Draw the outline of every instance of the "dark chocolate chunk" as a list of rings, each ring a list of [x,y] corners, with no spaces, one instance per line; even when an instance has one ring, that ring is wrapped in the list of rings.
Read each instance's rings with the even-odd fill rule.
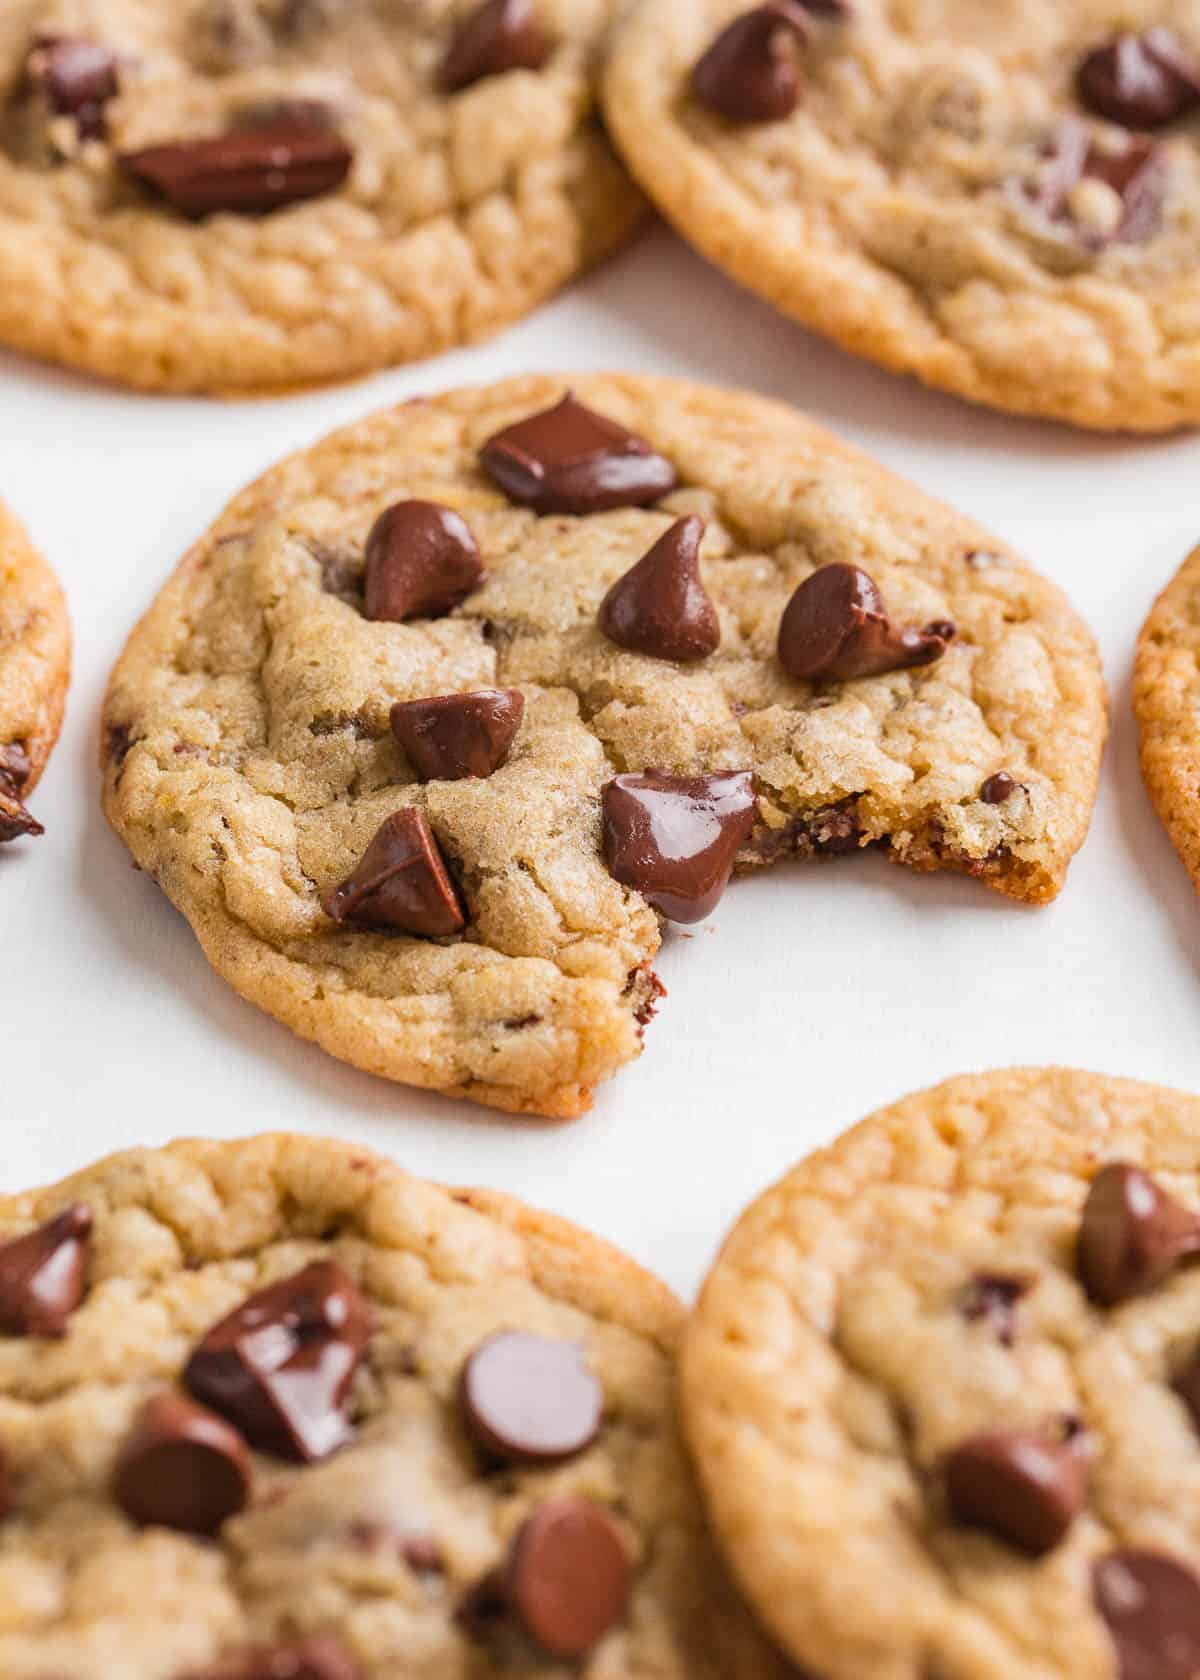
[[[44,834],[43,826],[32,816],[18,795],[8,792],[4,785],[0,783],[0,844],[26,837],[35,837]]]
[[[485,0],[462,23],[455,34],[440,68],[440,84],[445,91],[455,92],[487,77],[516,69],[538,70],[547,61],[553,44],[541,21],[536,0]]]
[[[692,87],[695,97],[708,108],[734,122],[746,124],[772,123],[788,117],[798,106],[800,90],[799,56],[811,29],[803,6],[795,0],[768,0],[734,19],[720,32],[692,70]]]
[[[241,128],[219,136],[162,144],[118,156],[119,165],[132,180],[155,192],[183,214],[197,218],[220,212],[260,214],[335,191],[347,178],[354,157],[350,147],[339,135],[314,125],[280,123],[270,127]]]
[[[889,619],[878,588],[865,570],[837,561],[819,568],[795,590],[782,616],[778,639],[778,655],[788,674],[802,681],[843,681],[933,662],[942,657],[955,629],[943,620],[920,629],[898,627]]]
[[[455,780],[467,777],[488,777],[505,762],[524,713],[524,698],[519,690],[484,689],[472,692],[395,703],[390,714],[392,731],[421,780]]]
[[[205,1670],[184,1676],[181,1680],[365,1680],[364,1671],[336,1637],[322,1635],[300,1640],[255,1647],[231,1654]]]
[[[640,773],[619,775],[602,789],[604,850],[610,874],[621,883],[638,889],[665,917],[678,922],[697,922],[711,913],[724,892],[738,852],[753,827],[756,804],[749,770],[681,778],[655,769]]]
[[[1083,1504],[1086,1490],[1087,1462],[1074,1443],[1048,1441],[1033,1435],[1008,1430],[974,1435],[949,1454],[945,1466],[947,1500],[953,1517],[959,1523],[984,1528],[1033,1555],[1041,1555],[1059,1545]]]
[[[1183,1257],[1200,1251],[1200,1218],[1169,1196],[1142,1170],[1126,1163],[1112,1163],[1102,1168],[1093,1181],[1083,1209],[1077,1252],[1079,1275],[1091,1300],[1109,1307],[1150,1289],[1165,1279]]]
[[[1014,1340],[1017,1307],[1019,1302],[1033,1287],[1033,1280],[1024,1277],[994,1273],[981,1273],[974,1278],[963,1297],[962,1310],[964,1317],[971,1321],[984,1320],[989,1324],[999,1341],[1006,1346],[1011,1346]]]
[[[698,556],[706,523],[696,516],[677,520],[634,566],[613,584],[602,602],[598,616],[599,627],[606,636],[621,647],[662,659],[688,663],[711,655],[721,641],[717,612],[702,583]]]
[[[345,1444],[351,1433],[346,1411],[352,1381],[364,1354],[371,1330],[371,1311],[345,1269],[335,1261],[316,1261],[291,1277],[255,1293],[208,1332],[190,1356],[184,1371],[184,1384],[197,1399],[236,1425],[254,1447],[291,1460],[310,1461],[324,1458]]]
[[[1017,784],[1007,771],[999,771],[988,777],[980,787],[979,796],[984,803],[995,805],[1003,803],[1008,800],[1016,789]]]
[[[351,875],[321,897],[326,914],[339,923],[350,921],[366,926],[397,929],[407,933],[431,937],[455,934],[465,926],[465,917],[459,896],[425,814],[407,807],[385,819]]]
[[[91,1209],[84,1203],[74,1203],[31,1232],[0,1245],[0,1329],[12,1334],[40,1337],[57,1337],[65,1333],[70,1317],[83,1299],[93,1220]]]
[[[475,538],[463,518],[447,507],[425,501],[407,500],[390,506],[376,519],[366,541],[365,610],[368,619],[398,622],[417,617],[438,617],[447,614],[477,588],[484,572]]]
[[[1070,198],[1074,188],[1086,179],[1099,180],[1111,188],[1121,200],[1121,216],[1115,227],[1104,232],[1078,227],[1079,240],[1097,250],[1111,243],[1144,243],[1159,230],[1169,177],[1169,160],[1163,146],[1143,137],[1131,136],[1122,151],[1112,151],[1096,146],[1085,124],[1070,118],[1059,124],[1047,152],[1047,164],[1031,199],[1038,209],[1053,222],[1072,221]]]
[[[113,1489],[117,1503],[135,1522],[204,1535],[215,1534],[227,1518],[245,1508],[252,1480],[251,1457],[244,1438],[227,1421],[177,1391],[167,1390],[146,1401],[119,1455],[115,1469]]]
[[[657,501],[676,487],[678,477],[671,463],[653,451],[645,441],[613,421],[585,407],[570,392],[556,405],[502,430],[485,443],[480,452],[480,464],[511,499],[542,513],[586,514],[619,507],[645,505]]]
[[[105,105],[120,92],[118,62],[112,51],[99,43],[81,37],[45,36],[35,42],[28,61],[28,74],[31,85],[41,91],[53,114],[73,117],[81,139],[101,139],[106,133]]]
[[[1116,1651],[1119,1680],[1195,1680],[1200,1671],[1200,1582],[1190,1568],[1164,1554],[1140,1550],[1119,1550],[1097,1560],[1092,1567],[1092,1597],[1108,1629]]]
[[[1154,129],[1167,125],[1200,104],[1200,65],[1173,31],[1161,25],[1139,34],[1126,32],[1088,53],[1079,66],[1075,83],[1082,103],[1092,111],[1130,129]]]
[[[577,1345],[513,1330],[492,1336],[476,1349],[464,1366],[459,1385],[460,1408],[470,1436],[488,1457],[503,1464],[554,1464],[575,1456],[589,1446],[599,1431],[604,1395]]]

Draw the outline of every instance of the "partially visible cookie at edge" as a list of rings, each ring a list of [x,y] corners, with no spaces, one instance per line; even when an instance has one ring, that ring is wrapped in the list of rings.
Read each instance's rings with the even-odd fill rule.
[[[56,578],[12,513],[0,502],[0,844],[40,834],[43,830],[25,803],[39,780],[61,728],[70,670],[71,634],[65,598]]]
[[[1194,882],[1200,887],[1200,611],[1200,551],[1193,551],[1157,599],[1139,634],[1134,676],[1134,704],[1140,732],[1140,758],[1143,777],[1155,806]]]

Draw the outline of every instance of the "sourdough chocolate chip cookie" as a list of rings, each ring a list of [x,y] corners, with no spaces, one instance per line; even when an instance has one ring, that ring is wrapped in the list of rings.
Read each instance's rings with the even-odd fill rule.
[[[523,315],[630,233],[642,203],[597,127],[592,90],[613,9],[609,0],[23,0],[0,8],[0,342],[145,388],[196,390],[275,387],[354,374],[475,339]]]
[[[956,1079],[885,1109],[797,1168],[744,1214],[710,1276],[685,1339],[682,1388],[685,1428],[719,1538],[749,1596],[792,1656],[829,1680],[1192,1680],[1200,1670],[1200,1141],[1200,1099],[1109,1077],[1044,1068]]]
[[[1093,427],[1157,430],[1200,421],[1200,7],[1195,0],[1062,0],[1052,5],[980,0],[637,0],[615,43],[605,95],[612,130],[634,173],[680,230],[713,260],[791,315],[858,354],[980,402]]]
[[[1200,887],[1200,727],[1196,705],[1200,695],[1200,549],[1192,553],[1157,600],[1142,629],[1138,643],[1133,697],[1139,726],[1142,773],[1153,802],[1193,880]]]
[[[783,1680],[784,1670],[734,1596],[706,1533],[673,1422],[673,1354],[681,1313],[664,1287],[598,1239],[497,1195],[443,1191],[346,1145],[278,1136],[236,1143],[192,1143],[116,1156],[51,1189],[0,1200],[0,1673],[18,1680],[534,1680]]]
[[[970,522],[906,486],[788,409],[751,396],[629,376],[580,379],[573,395],[541,376],[406,405],[345,430],[282,465],[240,496],[189,556],[134,634],[112,680],[104,712],[104,799],[111,823],[192,924],[211,962],[244,995],[329,1051],[371,1071],[519,1112],[568,1117],[586,1108],[595,1084],[635,1057],[660,988],[652,972],[662,916],[687,923],[710,913],[735,869],[875,845],[913,869],[953,868],[1025,902],[1053,898],[1087,827],[1106,724],[1103,687],[1092,639],[1057,590]]]
[[[60,731],[69,677],[71,638],[65,598],[56,578],[13,515],[0,502],[0,844],[42,834],[42,827],[24,803],[36,785]]]

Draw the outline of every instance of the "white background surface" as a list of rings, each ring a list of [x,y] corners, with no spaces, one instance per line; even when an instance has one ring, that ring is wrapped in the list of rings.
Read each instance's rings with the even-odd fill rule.
[[[0,1187],[41,1183],[116,1147],[189,1133],[236,1135],[270,1127],[332,1133],[367,1142],[424,1175],[501,1187],[598,1229],[689,1294],[738,1209],[798,1157],[885,1101],[959,1071],[1053,1061],[1200,1089],[1200,919],[1189,882],[1157,823],[1139,779],[1129,691],[1135,634],[1153,597],[1200,534],[1200,438],[1102,438],[986,414],[854,362],[749,299],[660,230],[537,316],[489,345],[354,385],[272,402],[215,403],[138,397],[0,356],[0,493],[23,518],[67,586],[77,651],[65,733],[32,804],[48,836],[0,850]],[[395,399],[529,368],[622,367],[746,386],[797,403],[924,487],[983,520],[1065,587],[1100,638],[1116,725],[1091,834],[1056,905],[1024,910],[968,880],[912,875],[875,856],[781,869],[734,885],[713,918],[688,937],[669,932],[658,969],[670,991],[639,1062],[601,1090],[593,1114],[562,1128],[486,1117],[484,1111],[375,1080],[332,1060],[238,999],[208,968],[186,925],[110,833],[98,807],[97,720],[107,675],[128,631],[182,552],[240,486],[286,452]]]

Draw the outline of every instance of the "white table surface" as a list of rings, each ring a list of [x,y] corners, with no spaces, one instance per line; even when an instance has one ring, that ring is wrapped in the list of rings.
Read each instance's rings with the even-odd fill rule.
[[[488,345],[356,384],[278,401],[225,403],[144,398],[0,356],[0,489],[64,579],[77,649],[65,731],[33,804],[48,836],[2,849],[0,877],[0,1187],[43,1182],[124,1144],[282,1128],[355,1138],[427,1176],[500,1187],[594,1227],[689,1294],[738,1209],[797,1158],[885,1101],[959,1071],[1050,1061],[1200,1089],[1200,923],[1191,887],[1150,807],[1138,774],[1129,685],[1135,635],[1150,602],[1200,533],[1200,438],[1110,439],[990,415],[859,364],[810,337],[736,289],[660,229],[531,320]],[[375,1080],[327,1057],[237,998],[209,969],[186,925],[107,828],[98,806],[97,719],[108,672],[127,632],[184,550],[246,479],[336,426],[409,395],[537,368],[621,367],[743,386],[795,402],[918,483],[988,523],[1066,588],[1101,640],[1115,721],[1091,834],[1056,905],[1026,910],[965,879],[915,876],[875,856],[780,869],[734,886],[712,919],[687,937],[669,933],[658,967],[670,993],[638,1063],[601,1089],[593,1114],[564,1127],[486,1117],[483,1110]]]

